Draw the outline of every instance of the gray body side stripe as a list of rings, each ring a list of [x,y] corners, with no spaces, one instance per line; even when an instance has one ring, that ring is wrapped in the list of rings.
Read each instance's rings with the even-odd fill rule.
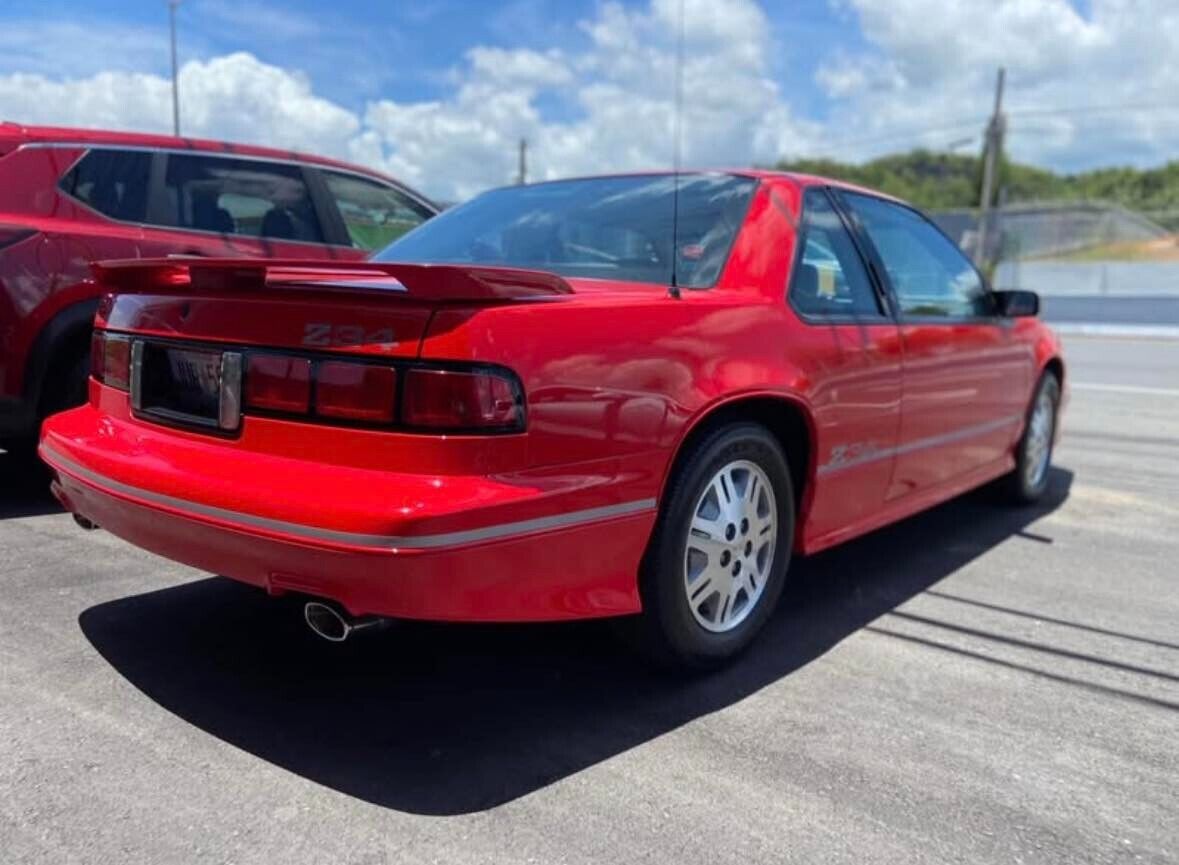
[[[996,430],[1022,420],[1024,416],[1020,414],[974,425],[949,432],[916,440],[896,447],[877,450],[839,462],[820,465],[817,469],[817,475],[824,475],[859,466],[864,464],[950,443]]]
[[[404,537],[355,533],[322,528],[257,516],[201,504],[145,490],[113,480],[83,467],[43,444],[41,453],[51,465],[103,489],[124,494],[194,515],[220,519],[250,527],[272,530],[301,538],[388,549],[428,549],[494,540],[545,530],[567,527],[593,521],[626,516],[655,508],[656,500],[651,498],[520,521],[449,533]]]

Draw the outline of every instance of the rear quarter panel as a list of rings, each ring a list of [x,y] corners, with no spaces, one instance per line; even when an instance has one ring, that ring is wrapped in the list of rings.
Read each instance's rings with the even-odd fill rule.
[[[528,402],[527,469],[626,477],[642,495],[659,496],[676,450],[691,428],[718,406],[743,397],[769,395],[793,401],[809,412],[807,402],[819,358],[807,357],[808,334],[788,310],[784,297],[794,243],[793,220],[798,195],[765,183],[756,194],[717,289],[683,290],[677,299],[659,285],[621,285],[578,280],[575,296],[508,306],[439,310],[431,322],[420,351],[423,359],[459,359],[501,364],[515,370],[523,380]],[[798,345],[798,363],[783,363],[784,346]]]

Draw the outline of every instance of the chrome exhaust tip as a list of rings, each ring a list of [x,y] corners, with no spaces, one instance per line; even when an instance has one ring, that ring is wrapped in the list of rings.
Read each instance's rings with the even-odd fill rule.
[[[378,616],[354,617],[334,604],[318,601],[311,601],[304,604],[304,619],[310,630],[320,637],[331,642],[343,642],[355,632],[363,630],[375,630],[387,624],[389,620]]]
[[[97,524],[77,513],[73,513],[72,516],[76,524],[84,530],[91,531],[95,530],[99,528]]]

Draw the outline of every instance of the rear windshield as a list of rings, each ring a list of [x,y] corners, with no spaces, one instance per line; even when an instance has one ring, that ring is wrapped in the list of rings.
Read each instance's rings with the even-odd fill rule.
[[[495,189],[429,220],[373,256],[376,261],[419,263],[470,263],[540,269],[564,275],[671,284],[673,246],[677,285],[690,288],[709,288],[717,280],[745,215],[756,180],[725,174],[680,174],[678,196],[674,175],[649,175],[560,181]]]

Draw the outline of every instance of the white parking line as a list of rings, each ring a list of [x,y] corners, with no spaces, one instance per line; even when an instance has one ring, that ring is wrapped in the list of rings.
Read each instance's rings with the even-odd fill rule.
[[[1052,330],[1061,335],[1087,337],[1116,337],[1171,340],[1179,339],[1179,326],[1173,325],[1079,323],[1075,322],[1049,322],[1048,323]]]
[[[1074,382],[1069,385],[1072,389],[1108,392],[1113,392],[1161,396],[1179,397],[1179,389],[1144,386],[1082,382]]]

